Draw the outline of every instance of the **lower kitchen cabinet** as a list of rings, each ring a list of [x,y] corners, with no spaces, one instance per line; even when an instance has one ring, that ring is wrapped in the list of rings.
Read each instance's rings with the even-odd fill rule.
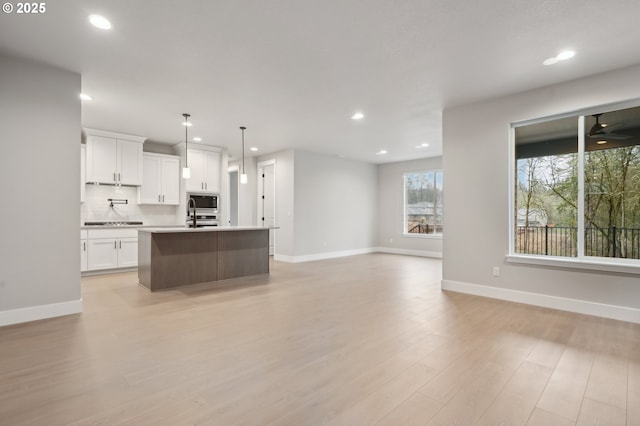
[[[88,266],[87,264],[88,260],[87,255],[88,251],[87,236],[87,230],[81,230],[80,235],[80,268],[81,272],[86,271]]]
[[[87,270],[90,271],[130,267],[136,267],[138,263],[138,244],[137,229],[110,229],[88,230],[87,249]]]
[[[118,267],[137,267],[138,263],[138,238],[137,237],[133,238],[123,238],[119,240],[118,245]]]

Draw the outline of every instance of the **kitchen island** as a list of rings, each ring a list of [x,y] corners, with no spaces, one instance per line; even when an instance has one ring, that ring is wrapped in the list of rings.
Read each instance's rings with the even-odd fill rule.
[[[220,227],[194,228],[177,227],[167,228],[141,228],[138,232],[138,269],[139,283],[152,291],[168,289],[189,285],[269,273],[269,230],[277,228],[249,226],[250,227]]]

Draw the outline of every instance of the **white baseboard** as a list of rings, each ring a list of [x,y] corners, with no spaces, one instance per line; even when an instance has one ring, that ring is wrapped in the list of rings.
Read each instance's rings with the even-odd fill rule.
[[[469,294],[502,300],[549,308],[583,314],[635,323],[640,323],[640,310],[632,308],[598,303],[587,301],[566,298],[495,287],[448,280],[441,280],[441,289],[457,292]]]
[[[80,300],[44,305],[23,308],[5,311],[0,311],[0,326],[15,324],[74,314],[81,313],[83,309],[83,303],[81,298]]]
[[[406,249],[385,247],[376,247],[374,251],[378,252],[404,255],[425,257],[442,259],[442,252]]]
[[[280,255],[276,254],[274,257],[274,260],[287,262],[292,263],[297,263],[311,261],[323,260],[342,257],[371,253],[375,252],[375,248],[366,248],[362,249],[358,249],[328,252],[307,255],[295,256]]]
[[[372,253],[378,252],[385,253],[405,255],[425,257],[442,259],[442,252],[403,249],[383,247],[373,247],[371,248],[357,249],[322,253],[298,256],[293,256],[278,254],[274,255],[274,260],[292,263],[297,263],[310,261],[323,260],[342,257]]]
[[[82,271],[81,274],[82,277],[89,276],[102,275],[111,274],[115,274],[127,272],[133,272],[139,269],[136,267],[123,267],[125,268],[106,269],[86,271]]]

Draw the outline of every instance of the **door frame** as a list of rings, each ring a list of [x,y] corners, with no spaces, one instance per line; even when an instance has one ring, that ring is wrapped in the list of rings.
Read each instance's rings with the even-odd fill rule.
[[[257,163],[256,190],[256,225],[261,222],[264,223],[261,219],[263,212],[261,209],[263,209],[262,197],[263,193],[263,179],[264,167],[273,166],[274,177],[273,182],[273,210],[274,226],[277,222],[277,210],[276,205],[277,197],[276,188],[277,190],[276,179],[276,159],[262,161]],[[274,228],[273,233],[273,246],[274,256],[276,251],[276,231]]]

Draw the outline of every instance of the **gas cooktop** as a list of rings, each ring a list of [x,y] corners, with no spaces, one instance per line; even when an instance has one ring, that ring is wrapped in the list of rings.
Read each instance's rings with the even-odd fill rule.
[[[143,221],[88,221],[83,223],[86,226],[128,226],[143,225]]]

